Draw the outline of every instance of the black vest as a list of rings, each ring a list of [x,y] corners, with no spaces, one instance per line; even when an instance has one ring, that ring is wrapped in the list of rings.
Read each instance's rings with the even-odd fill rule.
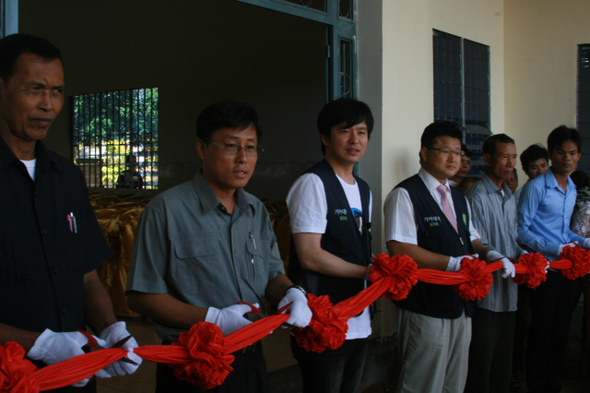
[[[326,232],[322,235],[321,244],[322,249],[349,262],[360,265],[367,266],[371,259],[371,242],[369,212],[370,190],[366,182],[355,175],[355,179],[359,186],[362,208],[362,236],[356,223],[344,191],[337,177],[328,162],[323,160],[309,169],[306,173],[313,173],[319,176],[324,185],[328,211]],[[364,289],[364,280],[352,278],[342,278],[329,276],[301,268],[291,236],[291,244],[288,276],[294,283],[303,286],[307,291],[316,295],[329,295],[330,300],[334,304],[351,297]]]
[[[459,234],[452,226],[420,177],[416,175],[400,183],[397,187],[401,187],[407,190],[412,202],[418,227],[417,232],[418,246],[436,253],[451,256],[459,256],[474,253],[470,239],[468,210],[465,196],[458,190],[451,186],[451,193],[454,205]],[[466,302],[455,293],[452,286],[424,283],[419,281],[415,287],[411,290],[407,298],[395,303],[401,308],[432,317],[453,319],[461,316],[464,308],[468,316],[473,315],[474,306],[473,302]]]

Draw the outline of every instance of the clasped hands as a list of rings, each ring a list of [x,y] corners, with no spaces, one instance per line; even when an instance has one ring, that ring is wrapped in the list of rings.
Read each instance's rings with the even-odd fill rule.
[[[502,263],[503,267],[501,275],[504,278],[515,277],[515,268],[513,263],[506,257],[494,250],[491,250],[486,253],[485,260],[489,262],[497,260]],[[446,270],[448,272],[455,272],[461,269],[461,261],[465,258],[473,259],[475,257],[472,255],[463,255],[456,257],[449,257],[449,261]]]
[[[210,322],[215,324],[221,329],[224,336],[233,332],[253,322],[244,317],[244,314],[254,311],[253,307],[258,308],[258,303],[251,305],[244,303],[239,303],[220,309],[213,307],[209,307],[205,319],[206,322]],[[306,327],[310,322],[312,317],[312,313],[308,305],[307,298],[305,294],[300,290],[296,288],[289,288],[279,303],[279,309],[290,304],[283,312],[289,312],[290,316],[286,322],[287,325],[300,328]]]
[[[55,332],[46,328],[37,339],[27,355],[31,359],[41,361],[49,365],[54,364],[85,353],[81,347],[88,346],[95,346],[99,348],[110,348],[119,346],[129,352],[125,358],[114,363],[96,373],[98,378],[109,378],[113,376],[119,376],[134,373],[142,362],[142,358],[133,353],[133,349],[139,345],[127,330],[124,322],[117,322],[104,329],[98,337],[82,331],[62,332]],[[85,386],[91,379],[87,378],[71,386],[80,387]]]

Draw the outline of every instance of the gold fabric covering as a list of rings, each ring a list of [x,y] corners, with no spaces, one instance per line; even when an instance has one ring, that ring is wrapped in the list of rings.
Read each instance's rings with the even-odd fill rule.
[[[125,294],[125,290],[135,230],[144,207],[149,202],[149,198],[126,194],[116,195],[103,195],[95,192],[89,194],[92,205],[100,227],[113,254],[112,258],[102,263],[97,269],[98,274],[109,294],[113,304],[115,315],[125,317],[140,317],[140,315],[132,311],[128,307]]]

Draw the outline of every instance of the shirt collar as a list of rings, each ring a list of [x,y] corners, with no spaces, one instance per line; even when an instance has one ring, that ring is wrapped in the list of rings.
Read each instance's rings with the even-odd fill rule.
[[[563,190],[559,185],[553,173],[551,168],[549,168],[543,176],[544,176],[546,187],[550,188],[554,188],[559,190],[563,193]],[[566,192],[569,194],[570,190],[575,190],[575,186],[572,180],[568,176],[567,181],[567,188]]]
[[[202,208],[205,213],[217,208],[221,203],[219,199],[207,181],[199,170],[193,179],[193,185],[200,198]],[[249,202],[247,193],[242,188],[238,188],[236,191],[236,207],[244,212],[250,208],[255,212],[254,206]]]
[[[441,183],[433,176],[429,173],[423,168],[421,168],[418,174],[425,184],[428,190],[432,193],[435,191],[437,191],[437,187],[441,185]],[[448,180],[443,184],[447,187],[448,191],[449,193],[450,191],[450,185],[448,181]]]
[[[552,172],[551,168],[549,168],[544,175],[545,181],[546,186],[549,188],[559,188],[559,186],[555,177],[553,173]]]
[[[484,173],[481,178],[483,184],[488,194],[497,193],[505,199],[509,199],[512,194],[510,189],[505,182],[502,182],[502,190],[504,194],[502,195],[501,191],[488,175]]]
[[[50,167],[50,165],[56,169],[61,170],[58,163],[50,156],[42,141],[37,141],[35,145],[35,150],[36,168],[44,170]],[[0,170],[7,167],[16,161],[18,161],[18,159],[14,153],[10,148],[4,139],[0,136]]]

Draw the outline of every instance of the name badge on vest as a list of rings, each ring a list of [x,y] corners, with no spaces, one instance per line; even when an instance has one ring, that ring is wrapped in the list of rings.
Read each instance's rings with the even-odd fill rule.
[[[335,209],[334,215],[339,216],[339,220],[342,221],[346,221],[348,220],[347,209]]]
[[[432,216],[428,217],[424,217],[424,220],[427,225],[431,227],[436,227],[440,226],[441,221],[442,223],[440,216]]]

